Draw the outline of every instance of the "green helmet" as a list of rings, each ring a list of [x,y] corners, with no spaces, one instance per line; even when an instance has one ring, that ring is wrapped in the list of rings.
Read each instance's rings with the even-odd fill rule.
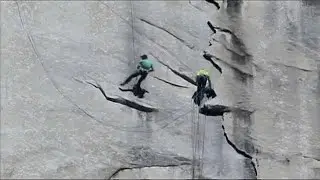
[[[209,76],[209,71],[207,69],[203,68],[201,69],[197,72],[197,75],[204,75]]]

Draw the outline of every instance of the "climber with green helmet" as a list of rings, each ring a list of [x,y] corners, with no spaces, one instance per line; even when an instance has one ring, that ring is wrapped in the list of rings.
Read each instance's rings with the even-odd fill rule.
[[[205,88],[205,87],[208,81],[208,85],[210,89],[211,87],[211,83],[209,73],[209,71],[205,69],[200,69],[197,73],[196,79],[197,87],[197,91],[198,91],[203,88]]]
[[[124,82],[120,84],[122,86],[128,83],[132,80],[132,78],[136,77],[140,75],[140,77],[136,85],[138,87],[140,87],[142,81],[147,77],[148,73],[154,71],[153,66],[153,65],[152,61],[149,60],[147,54],[146,56],[145,54],[141,56],[141,59],[138,65],[137,66],[137,70],[127,78]]]
[[[211,82],[209,74],[209,71],[206,69],[202,68],[197,72],[196,81],[197,87],[197,91],[193,94],[192,98],[194,99],[195,104],[200,105],[201,101],[202,100],[204,96],[202,95],[206,94],[208,98],[211,97],[213,98],[216,97],[216,93],[215,92],[212,88],[211,86]],[[205,86],[208,84],[208,87]]]

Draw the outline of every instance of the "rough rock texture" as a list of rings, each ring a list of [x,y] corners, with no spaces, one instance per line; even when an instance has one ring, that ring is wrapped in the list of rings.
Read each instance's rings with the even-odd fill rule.
[[[223,1],[218,1],[221,7],[218,11],[214,4],[203,1],[102,1],[96,2],[82,1],[48,2],[36,1],[1,1],[1,178],[193,178],[194,160],[194,126],[199,123],[204,140],[197,150],[203,152],[201,173],[201,177],[210,178],[320,178],[320,72],[319,37],[320,29],[319,15],[320,3],[316,1]],[[199,115],[190,98],[196,89],[193,79],[196,71],[203,66],[212,67],[212,63],[201,56],[203,51],[210,53],[223,72],[213,71],[212,81],[218,97],[206,103],[215,107],[219,114]],[[133,71],[140,55],[146,53],[155,63],[155,72],[150,74],[142,84],[149,92],[144,99],[140,99],[127,92],[118,91],[118,84]],[[208,25],[209,20],[215,28],[216,34]],[[94,86],[100,84],[105,94]]]

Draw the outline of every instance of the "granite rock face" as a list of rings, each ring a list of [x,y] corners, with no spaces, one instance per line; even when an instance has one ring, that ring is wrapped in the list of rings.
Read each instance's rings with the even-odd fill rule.
[[[1,178],[200,178],[320,178],[320,107],[319,16],[320,4],[315,1],[300,1],[218,1],[220,10],[214,4],[204,1],[101,1],[97,2],[77,1],[56,2],[52,1],[1,1]],[[155,72],[150,73],[141,86],[149,91],[143,99],[136,98],[131,92],[121,92],[117,86],[132,73],[141,54],[147,54],[155,64]],[[212,71],[212,80],[217,96],[206,103],[212,110],[205,117],[192,102],[191,97],[195,90],[194,79],[197,69],[208,66]],[[222,73],[215,69],[212,63],[203,57],[203,50],[212,56],[212,61],[221,67]],[[214,26],[216,33],[208,25],[208,21]],[[136,79],[126,86],[130,88]]]

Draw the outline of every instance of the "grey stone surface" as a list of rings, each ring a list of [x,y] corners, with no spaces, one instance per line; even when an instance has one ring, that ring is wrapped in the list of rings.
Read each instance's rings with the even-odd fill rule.
[[[45,1],[1,1],[1,178],[192,178],[193,143],[195,122],[199,121],[204,144],[203,155],[203,178],[320,178],[320,134],[319,111],[320,107],[319,18],[319,3],[312,1],[243,1],[236,2],[218,1],[222,7],[218,11],[215,6],[204,1]],[[172,72],[168,67],[192,79],[199,68],[213,66],[201,56],[204,50],[217,57],[214,61],[222,68],[222,74],[212,69],[212,81],[218,97],[206,103],[238,108],[246,111],[233,111],[217,117],[198,115],[190,99],[196,87]],[[130,93],[118,91],[118,84],[133,71],[140,55],[146,53],[155,63],[155,70],[141,85],[150,92],[144,99],[137,98]],[[142,112],[124,105],[107,100],[97,88],[82,82],[97,81],[110,97],[121,98],[149,107],[157,108],[157,112]],[[213,36],[207,21],[218,27],[228,29],[232,34],[218,30]],[[160,78],[187,88],[174,86],[153,77]],[[252,162],[258,172],[255,176]],[[164,66],[158,60],[169,66]],[[212,46],[208,46],[211,39]]]

